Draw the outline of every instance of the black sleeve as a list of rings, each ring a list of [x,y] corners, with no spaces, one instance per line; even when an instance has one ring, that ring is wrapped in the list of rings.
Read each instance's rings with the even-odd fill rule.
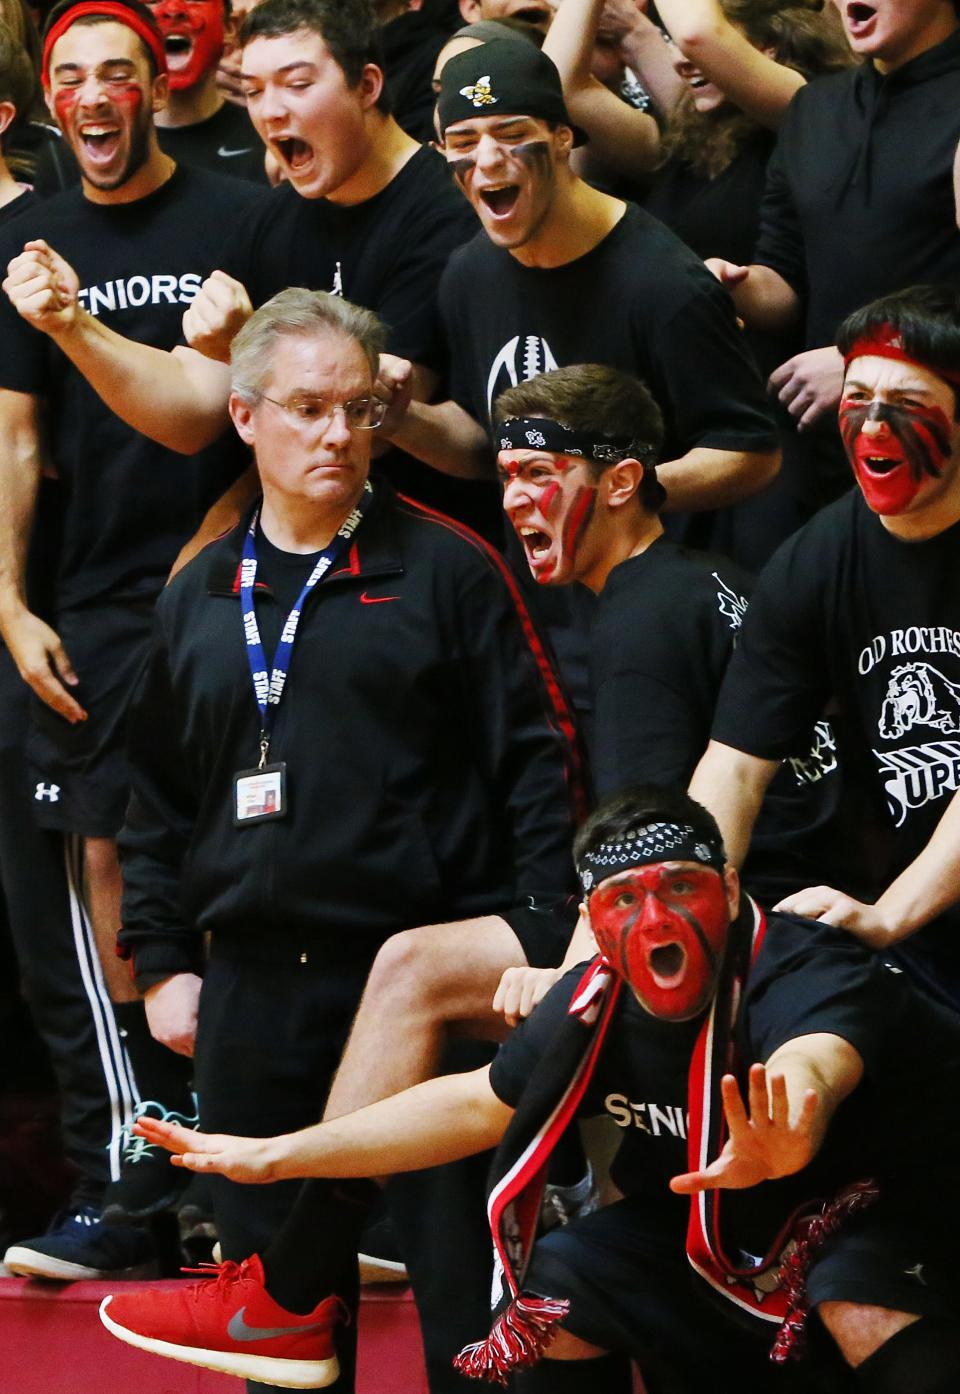
[[[829,668],[818,592],[817,555],[806,528],[782,545],[759,577],[721,689],[711,735],[714,740],[760,758],[779,761],[807,746],[811,729],[822,715],[830,694]]]
[[[555,1036],[565,1021],[570,1002],[584,972],[584,965],[580,964],[565,974],[527,1018],[519,1024],[499,1049],[490,1067],[490,1084],[499,1099],[512,1108],[516,1108],[529,1078],[538,1063],[551,1047]]]
[[[788,915],[769,914],[765,940],[749,977],[743,1006],[752,1059],[765,1062],[783,1044],[806,1034],[827,1033],[841,1037],[857,1050],[864,1061],[868,1074],[875,1075],[883,1054],[885,1033],[890,1023],[890,996],[886,979],[889,973],[880,956],[865,948],[852,935],[819,922]]]
[[[776,449],[779,442],[764,388],[736,320],[731,298],[704,267],[696,276],[695,290],[661,315],[651,315],[648,307],[638,307],[637,325],[642,338],[652,333],[647,354],[652,392],[665,411],[670,445],[681,455],[697,447],[736,452],[762,452]]]
[[[404,229],[403,255],[397,258],[390,270],[385,293],[376,306],[377,313],[387,327],[389,352],[442,373],[446,366],[439,312],[439,285],[451,254],[473,231],[474,215],[464,200],[462,205],[458,200],[447,197],[442,204],[428,202],[419,217]]]
[[[806,299],[807,291],[806,263],[802,231],[789,177],[790,165],[789,146],[796,116],[795,106],[791,106],[767,168],[767,176],[760,212],[760,226],[753,259],[756,264],[767,266],[779,274],[801,299]]]
[[[443,345],[448,397],[487,429],[485,404],[476,399],[478,384],[483,382],[483,374],[478,375],[471,360],[462,326],[468,321],[460,293],[464,284],[460,255],[454,253],[440,282],[439,298],[440,331]]]
[[[136,688],[127,717],[127,750],[131,773],[131,794],[124,826],[118,838],[123,875],[122,927],[117,941],[125,956],[132,957],[138,986],[181,972],[201,973],[203,960],[202,936],[184,921],[180,892],[182,867],[196,821],[196,796],[188,776],[193,762],[180,746],[177,733],[184,728],[170,676],[160,602],[154,621],[149,659]]]
[[[463,680],[464,729],[476,743],[476,755],[498,807],[509,825],[516,904],[527,899],[561,900],[573,889],[571,847],[576,809],[582,796],[579,748],[574,719],[512,573],[497,553],[483,546],[484,564],[473,569],[470,581],[461,587],[457,624],[464,649]]]
[[[24,320],[16,311],[5,293],[0,292],[0,388],[18,392],[39,395],[46,390],[49,372],[48,368],[51,345],[47,337]],[[8,232],[0,241],[0,278],[5,276],[9,261],[20,253],[32,229],[27,229],[24,233],[11,237]]]

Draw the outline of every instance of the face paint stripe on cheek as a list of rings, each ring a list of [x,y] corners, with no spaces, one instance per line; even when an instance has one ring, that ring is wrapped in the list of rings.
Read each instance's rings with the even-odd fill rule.
[[[455,182],[462,188],[475,165],[475,160],[471,157],[462,157],[448,160],[448,168]]]
[[[563,548],[568,557],[573,555],[579,542],[591,519],[595,505],[597,493],[595,488],[581,487],[568,515],[563,536]]]
[[[561,486],[556,480],[548,482],[543,488],[540,497],[540,508],[544,516],[548,516],[553,510],[561,491]]]

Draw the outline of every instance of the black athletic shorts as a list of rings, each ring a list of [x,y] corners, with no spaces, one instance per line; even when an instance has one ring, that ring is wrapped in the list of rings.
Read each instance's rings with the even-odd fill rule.
[[[685,1208],[669,1195],[661,1199],[629,1197],[552,1231],[537,1242],[523,1289],[540,1296],[566,1298],[572,1305],[563,1326],[574,1335],[605,1350],[629,1354],[657,1387],[709,1390],[709,1394],[761,1394],[782,1389],[781,1377],[767,1358],[777,1327],[757,1320],[746,1330],[724,1313],[689,1266],[684,1250]]]
[[[498,912],[514,932],[523,948],[528,964],[533,967],[555,967],[561,964],[578,917],[578,898],[572,895],[561,899],[541,900],[529,895],[523,903]]]
[[[878,1202],[848,1221],[826,1244],[810,1268],[807,1287],[811,1308],[823,1302],[842,1301],[879,1306],[920,1316],[957,1321],[960,1317],[960,1286],[956,1274],[956,1255],[960,1246],[960,1224],[951,1212],[955,1180],[936,1171],[918,1172],[908,1185],[882,1185]]]
[[[129,773],[125,749],[125,728],[128,703],[147,654],[154,602],[152,598],[122,605],[90,607],[65,613],[55,625],[80,682],[70,692],[88,713],[86,721],[72,725],[36,697],[32,697],[27,744],[32,809],[40,827],[91,837],[115,837],[123,823],[129,792]]]

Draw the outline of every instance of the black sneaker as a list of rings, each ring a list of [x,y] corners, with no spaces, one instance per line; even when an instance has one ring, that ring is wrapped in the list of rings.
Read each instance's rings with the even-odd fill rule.
[[[12,1245],[3,1256],[3,1264],[15,1275],[64,1281],[134,1279],[154,1277],[157,1271],[153,1243],[149,1234],[135,1226],[105,1223],[97,1206],[90,1204],[82,1204],[60,1212],[54,1219],[45,1235]]]
[[[180,1250],[185,1268],[194,1268],[206,1263],[219,1263],[220,1259],[212,1254],[218,1240],[208,1177],[193,1174],[177,1206],[177,1216]]]
[[[361,1238],[358,1259],[361,1284],[390,1283],[404,1283],[409,1281],[408,1273],[400,1252],[399,1241],[389,1215],[380,1214],[366,1225]]]
[[[126,1138],[121,1159],[121,1173],[119,1178],[108,1185],[104,1195],[103,1218],[111,1223],[149,1218],[173,1206],[189,1182],[191,1173],[171,1166],[169,1152],[133,1133],[131,1124],[124,1129]],[[164,1121],[170,1121],[188,1128],[197,1128],[199,1117],[165,1109],[161,1103],[150,1100],[140,1102],[136,1108],[133,1121],[145,1115]]]

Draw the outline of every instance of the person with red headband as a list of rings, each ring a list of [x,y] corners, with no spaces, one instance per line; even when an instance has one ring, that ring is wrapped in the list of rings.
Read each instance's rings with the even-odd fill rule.
[[[529,1394],[627,1394],[631,1356],[656,1389],[762,1394],[785,1388],[847,1388],[852,1366],[862,1394],[955,1394],[960,1367],[954,1258],[959,1226],[941,1199],[958,1182],[957,1125],[938,1105],[960,1084],[960,1020],[851,938],[829,926],[763,910],[741,891],[711,815],[681,791],[646,785],[628,789],[602,805],[581,828],[573,847],[585,909],[600,955],[570,971],[484,1069],[435,1079],[339,1119],[272,1139],[208,1135],[145,1120],[143,1134],[171,1149],[186,1169],[252,1183],[310,1175],[333,1193],[344,1179],[435,1164],[498,1143],[487,1208],[499,1265],[493,1330],[458,1356],[458,1371]],[[141,1290],[105,1298],[100,1315],[110,1332],[137,1348],[231,1373],[257,1368],[288,1387],[323,1387],[336,1376],[331,1334],[339,1318],[337,1297],[316,1287],[291,1312],[263,1286],[284,1246],[322,1244],[322,1235],[289,1224],[266,1252],[185,1291]],[[544,1180],[554,1148],[579,1118],[595,1119],[612,1158],[604,1206],[543,1235],[536,1226]],[[807,1354],[795,1386],[772,1366],[803,1357]],[[911,1103],[910,1127],[891,1127],[907,1098]]]
[[[44,932],[30,989],[59,1017],[61,1039],[72,1042],[83,1034],[63,1005],[66,982],[78,982],[88,1005],[87,1044],[103,1097],[90,1097],[84,1118],[91,1153],[104,1162],[81,1178],[71,1204],[47,1235],[22,1241],[6,1257],[17,1272],[58,1279],[130,1273],[153,1257],[146,1232],[129,1224],[102,1222],[105,1208],[141,1218],[171,1202],[181,1190],[167,1163],[129,1142],[125,1129],[139,1100],[186,1117],[195,1113],[187,1063],[151,1038],[140,998],[114,949],[120,921],[120,874],[115,841],[130,792],[123,739],[126,702],[146,649],[152,606],[179,551],[246,464],[243,453],[228,438],[186,462],[118,421],[56,347],[3,296],[0,300],[0,487],[5,501],[0,524],[0,631],[32,699],[26,754],[30,779],[16,793],[22,816],[69,838],[73,927],[68,954],[53,951],[53,928]],[[17,260],[12,278],[28,299],[51,269],[51,245],[62,249],[77,270],[74,292],[96,325],[165,351],[179,342],[182,313],[217,262],[225,222],[241,222],[266,194],[238,180],[176,165],[158,146],[153,117],[165,101],[168,83],[164,42],[148,9],[134,0],[66,0],[51,11],[43,42],[42,73],[47,101],[81,170],[81,185],[32,206],[2,229],[0,267]],[[52,596],[51,624],[32,610],[23,582],[39,479],[47,463],[59,479],[64,511],[59,565],[45,578]],[[45,532],[60,506],[44,495],[36,525]]]
[[[839,427],[857,486],[785,543],[762,574],[720,696],[711,742],[689,788],[718,817],[732,861],[743,861],[762,794],[796,733],[829,708],[843,754],[849,808],[845,874],[838,883],[808,887],[778,907],[838,925],[960,1006],[960,573],[957,556],[960,527],[960,294],[947,286],[914,288],[873,302],[844,321],[837,340],[846,366]]]

